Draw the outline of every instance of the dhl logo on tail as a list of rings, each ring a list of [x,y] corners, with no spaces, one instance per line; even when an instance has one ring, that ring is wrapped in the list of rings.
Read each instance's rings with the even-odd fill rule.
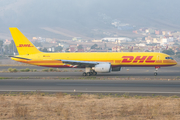
[[[31,46],[31,44],[18,44],[20,45],[16,47],[33,47],[35,46]]]
[[[153,56],[141,56],[143,57],[139,56],[137,56],[134,60],[134,56],[124,56],[121,58],[125,58],[122,60],[122,63],[132,63],[130,62],[135,63],[143,63],[145,61],[147,63],[154,63],[155,61],[156,60],[152,60]]]

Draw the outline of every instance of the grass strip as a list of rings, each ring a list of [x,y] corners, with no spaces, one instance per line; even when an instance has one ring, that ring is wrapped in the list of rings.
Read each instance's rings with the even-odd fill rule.
[[[180,98],[177,96],[172,96],[168,97],[151,95],[153,96],[130,96],[127,94],[120,95],[116,94],[109,94],[105,95],[101,94],[86,94],[78,93],[80,94],[54,93],[56,94],[42,93],[38,91],[37,92],[19,93],[15,93],[13,92],[0,94],[0,119],[7,119],[11,120],[16,119],[63,119],[67,120],[70,119],[101,119],[105,120],[116,119],[128,119],[132,120],[145,119],[180,119],[179,113],[180,111]]]

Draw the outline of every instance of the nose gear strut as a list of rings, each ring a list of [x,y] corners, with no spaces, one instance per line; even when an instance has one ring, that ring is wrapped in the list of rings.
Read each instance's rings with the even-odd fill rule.
[[[157,73],[159,68],[161,67],[157,66],[155,68],[154,76],[157,76],[159,74]]]

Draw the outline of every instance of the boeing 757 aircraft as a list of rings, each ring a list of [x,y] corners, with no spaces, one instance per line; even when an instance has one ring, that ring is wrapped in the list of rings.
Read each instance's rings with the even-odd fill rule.
[[[166,54],[154,52],[88,52],[66,53],[45,53],[38,50],[17,28],[9,28],[16,46],[18,51],[19,55],[15,56],[11,56],[11,60],[12,59],[16,61],[34,65],[47,67],[64,68],[85,68],[85,72],[83,74],[84,76],[97,75],[97,72],[108,73],[112,71],[120,71],[122,66],[123,67],[155,67],[155,71],[154,74],[156,77],[158,69],[158,68],[166,66],[172,66],[177,64],[177,63],[173,58]]]

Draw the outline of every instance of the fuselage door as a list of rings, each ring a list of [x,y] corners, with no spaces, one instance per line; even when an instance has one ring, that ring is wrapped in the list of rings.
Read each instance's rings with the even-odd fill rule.
[[[160,55],[157,55],[157,60],[156,61],[157,63],[161,63],[161,59]]]
[[[158,54],[157,56],[157,60],[160,60],[160,56]]]

